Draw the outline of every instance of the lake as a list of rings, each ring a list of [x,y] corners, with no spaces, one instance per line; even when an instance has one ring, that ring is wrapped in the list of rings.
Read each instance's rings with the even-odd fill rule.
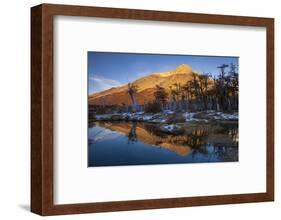
[[[104,166],[137,165],[164,164],[193,163],[222,162],[233,162],[238,161],[238,123],[199,123],[185,124],[183,133],[177,135],[164,133],[159,130],[159,125],[145,122],[96,122],[89,126],[88,135],[88,167]]]

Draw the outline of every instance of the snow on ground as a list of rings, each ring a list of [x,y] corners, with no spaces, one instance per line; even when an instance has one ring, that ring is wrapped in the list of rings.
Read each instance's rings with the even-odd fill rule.
[[[184,118],[185,116],[186,121],[203,121],[207,122],[209,120],[238,120],[239,116],[238,113],[229,114],[229,113],[218,112],[211,110],[210,111],[196,112],[188,112],[184,113]]]
[[[195,113],[193,112],[186,112],[185,111],[184,116],[186,120],[187,121],[191,121],[196,119],[192,118],[194,117]]]
[[[169,115],[174,114],[174,111],[168,110],[164,110],[163,113]]]
[[[168,131],[172,131],[177,128],[178,128],[178,126],[174,124],[169,124],[171,125],[166,125],[162,127],[168,130]]]
[[[238,120],[239,116],[238,113],[230,114],[223,113],[221,112],[217,112],[217,116],[218,114],[222,119],[231,120]]]
[[[238,120],[239,116],[238,113],[231,113],[233,114],[228,113],[218,112],[212,110],[208,111],[194,112],[174,113],[176,112],[165,110],[167,111],[165,111],[161,113],[153,113],[155,114],[149,113],[140,112],[132,113],[125,113],[107,114],[95,115],[96,120],[114,120],[118,121],[122,120],[137,121],[144,121],[156,123],[165,123],[167,120],[167,118],[173,116],[173,114],[180,114],[184,117],[186,122],[193,121],[202,121],[207,122],[210,120]]]
[[[182,126],[180,126],[176,124],[167,124],[169,125],[164,125],[160,126],[160,130],[163,132],[170,134],[178,134],[183,132],[184,131]]]
[[[207,117],[208,117],[218,120],[238,120],[238,113],[235,113],[231,114],[220,112],[211,111],[207,112]]]
[[[111,118],[112,114],[101,114],[99,115],[95,115],[95,118],[98,120],[109,120]]]

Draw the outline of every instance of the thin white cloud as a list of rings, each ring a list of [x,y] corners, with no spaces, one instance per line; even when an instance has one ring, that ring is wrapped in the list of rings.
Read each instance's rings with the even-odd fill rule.
[[[109,89],[113,87],[121,86],[122,85],[119,81],[102,77],[103,76],[94,75],[96,76],[93,76],[89,77],[90,85],[92,92],[98,92],[103,91]]]

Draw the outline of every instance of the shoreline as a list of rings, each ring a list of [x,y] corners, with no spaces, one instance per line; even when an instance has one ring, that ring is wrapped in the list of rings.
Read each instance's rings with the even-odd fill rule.
[[[92,122],[99,121],[133,121],[157,123],[166,123],[170,124],[175,123],[195,121],[199,122],[201,121],[205,122],[214,121],[238,121],[238,116],[239,118],[238,112],[227,113],[215,111],[211,110],[211,111],[188,112],[178,112],[166,111],[159,113],[146,113],[142,112],[130,113],[120,113],[100,114],[96,114],[92,116],[89,116],[89,120],[94,121]]]
[[[153,124],[158,127],[158,130],[164,133],[171,134],[181,134],[185,130],[192,127],[199,126],[203,128],[211,124],[227,124],[238,125],[238,113],[225,113],[213,111],[202,111],[200,112],[183,112],[179,113],[171,112],[155,113],[155,114],[139,112],[135,113],[125,113],[105,114],[95,115],[95,117],[89,117],[89,124],[93,124],[100,122],[116,123],[121,122],[119,123],[133,122],[148,123]]]

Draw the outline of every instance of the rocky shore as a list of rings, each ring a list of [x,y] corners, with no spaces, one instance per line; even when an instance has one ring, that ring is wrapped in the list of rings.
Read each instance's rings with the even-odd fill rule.
[[[184,112],[178,113],[170,111],[164,111],[164,112],[152,114],[142,112],[130,113],[101,114],[99,116],[98,114],[90,118],[90,122],[106,121],[110,122],[119,121],[145,122],[156,124],[160,131],[164,133],[173,134],[178,134],[182,133],[187,126],[191,126],[195,124],[220,123],[238,123],[238,112],[227,113],[212,111],[190,112]]]

